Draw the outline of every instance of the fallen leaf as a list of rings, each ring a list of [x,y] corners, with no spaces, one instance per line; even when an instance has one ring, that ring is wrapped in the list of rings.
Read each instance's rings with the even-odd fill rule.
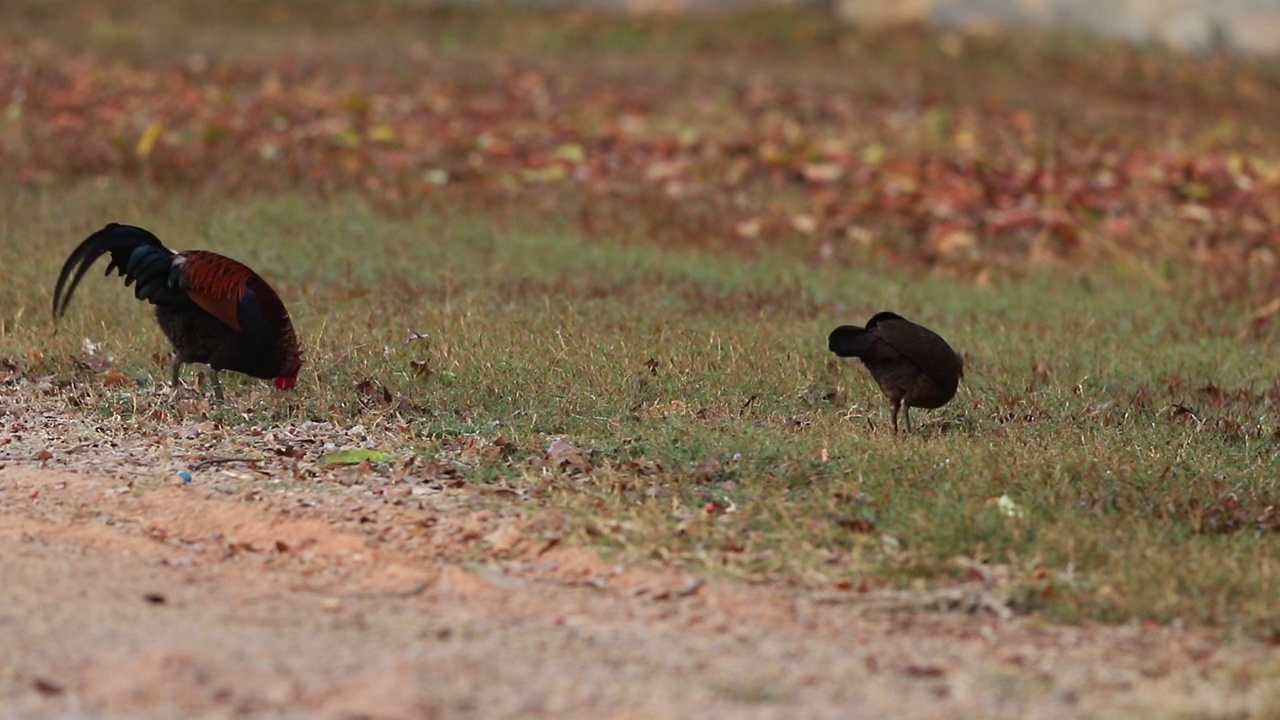
[[[106,387],[123,387],[129,383],[128,377],[123,373],[114,369],[107,372],[104,377],[102,383]]]
[[[759,218],[754,218],[741,221],[735,225],[734,230],[736,234],[743,238],[752,239],[759,236],[763,228],[763,220]]]
[[[839,179],[844,173],[843,167],[835,163],[807,163],[801,166],[801,175],[807,182],[814,183],[830,183]]]
[[[361,396],[362,403],[370,407],[385,407],[391,404],[393,397],[389,390],[378,380],[366,379],[356,384],[355,389]]]
[[[321,462],[333,465],[358,465],[365,462],[381,463],[394,461],[394,457],[379,451],[360,448],[338,450],[328,453],[321,457]]]
[[[164,123],[157,121],[150,124],[144,131],[140,137],[135,147],[135,152],[137,156],[143,159],[147,159],[152,153],[164,129]]]
[[[573,472],[588,473],[593,469],[588,455],[589,454],[561,437],[552,442],[546,453],[546,462],[552,467],[563,472]]]
[[[432,373],[429,360],[424,359],[420,359],[416,360],[411,360],[409,364],[410,370],[416,375],[424,377],[429,377]]]

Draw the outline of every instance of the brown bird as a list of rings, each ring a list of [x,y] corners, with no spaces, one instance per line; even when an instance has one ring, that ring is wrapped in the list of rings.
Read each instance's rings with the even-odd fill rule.
[[[277,389],[292,389],[303,361],[287,309],[275,291],[254,271],[235,260],[207,251],[174,251],[166,248],[154,234],[140,227],[112,223],[87,238],[71,253],[60,273],[52,300],[55,320],[63,315],[72,295],[87,270],[104,253],[112,256],[105,273],[115,270],[125,277],[125,286],[136,283],[135,297],[153,303],[158,324],[173,346],[171,365],[173,387],[178,388],[181,365],[188,363],[206,364],[218,400],[224,399],[217,373],[225,369],[264,379],[274,379]]]
[[[858,357],[891,403],[894,432],[898,432],[898,414],[901,407],[905,419],[907,431],[911,431],[908,407],[939,408],[954,397],[963,374],[962,360],[943,338],[935,333],[892,312],[879,312],[868,321],[865,328],[851,325],[838,327],[829,335],[829,349],[840,357]]]

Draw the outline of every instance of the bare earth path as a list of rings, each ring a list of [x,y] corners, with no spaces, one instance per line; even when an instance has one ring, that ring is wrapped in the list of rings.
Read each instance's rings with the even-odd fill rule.
[[[49,460],[9,460],[0,475],[0,717],[219,717],[439,718],[462,717],[1247,717],[1275,712],[1275,651],[1256,643],[1225,644],[1196,631],[1147,627],[1055,627],[1034,619],[876,609],[872,597],[849,603],[776,587],[755,587],[635,568],[610,567],[584,551],[529,540],[535,529],[505,523],[490,510],[473,508],[463,488],[394,499],[360,485],[335,485],[333,492],[255,492],[212,470],[193,483],[128,484],[126,471],[69,472]],[[495,560],[483,564],[457,561],[459,547],[488,546]]]

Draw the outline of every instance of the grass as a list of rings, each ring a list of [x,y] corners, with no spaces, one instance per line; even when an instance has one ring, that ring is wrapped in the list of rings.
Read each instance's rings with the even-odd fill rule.
[[[130,388],[104,388],[100,374],[76,363],[88,338],[126,374],[154,384],[165,378],[151,356],[165,347],[147,312],[114,280],[87,280],[57,332],[46,314],[50,287],[65,250],[106,217],[142,216],[174,244],[222,250],[265,270],[290,303],[309,361],[298,392],[282,396],[249,379],[227,382],[232,402],[207,414],[227,426],[294,423],[321,418],[367,426],[384,450],[446,463],[479,488],[506,488],[570,519],[571,537],[632,561],[675,564],[747,579],[792,580],[813,587],[955,583],[957,556],[1009,568],[1016,605],[1060,619],[1183,619],[1274,632],[1270,601],[1280,587],[1276,538],[1263,518],[1276,500],[1276,382],[1266,371],[1271,342],[1235,342],[1236,324],[1195,322],[1198,315],[1220,316],[1212,298],[1189,302],[1114,271],[1084,278],[1047,274],[987,287],[886,272],[821,270],[780,256],[757,259],[591,242],[560,228],[499,227],[480,218],[424,216],[403,220],[381,217],[356,198],[325,206],[304,196],[193,205],[134,188],[65,190],[54,204],[45,192],[9,188],[4,195],[2,264],[10,270],[1,349],[30,372],[72,381],[51,396],[19,383],[9,392],[33,404],[123,418],[120,432],[180,422],[182,411]],[[968,379],[956,401],[938,412],[916,414],[918,433],[895,438],[888,429],[886,407],[863,369],[839,365],[823,346],[833,325],[860,319],[888,306],[942,331],[967,358]],[[589,454],[590,471],[549,467],[545,451],[558,436]],[[399,402],[381,408],[357,387],[365,379],[381,383]],[[502,450],[459,457],[457,444],[470,440]],[[1021,515],[1007,516],[994,501],[1011,498]],[[430,340],[403,344],[410,332],[429,333]]]
[[[910,257],[922,245],[899,216],[867,230],[887,252],[837,242],[833,262],[814,261],[824,236],[765,230],[771,241],[755,243],[730,231],[756,203],[809,201],[766,167],[740,193],[710,182],[707,203],[592,194],[569,183],[532,187],[457,183],[387,205],[358,192],[362,179],[316,181],[298,166],[246,191],[264,171],[256,150],[170,156],[168,175],[131,157],[134,137],[122,135],[121,167],[79,163],[83,143],[68,140],[34,181],[17,169],[0,176],[0,351],[17,370],[4,387],[9,402],[99,419],[103,436],[154,434],[197,418],[244,430],[317,421],[362,427],[382,450],[445,470],[506,510],[565,527],[564,536],[630,562],[681,566],[746,580],[843,590],[949,585],[969,581],[966,562],[994,567],[1015,608],[1058,620],[1187,620],[1275,638],[1280,569],[1276,530],[1280,386],[1270,364],[1277,342],[1244,315],[1269,295],[1267,257],[1246,255],[1225,281],[1191,263],[1183,239],[1205,239],[1158,202],[1136,248],[1035,262],[1021,247],[993,271],[957,271]],[[1045,45],[971,39],[962,61],[931,38],[854,39],[802,14],[779,26],[748,15],[725,33],[691,19],[601,20],[590,13],[489,15],[464,9],[419,12],[388,3],[349,35],[351,5],[329,4],[304,24],[287,5],[256,3],[210,19],[198,4],[173,3],[152,18],[164,31],[142,33],[133,21],[148,3],[116,1],[52,14],[29,2],[11,29],[29,62],[45,62],[37,36],[143,68],[119,81],[129,91],[190,61],[183,47],[214,53],[230,81],[255,87],[271,67],[315,52],[329,69],[311,80],[303,99],[413,74],[378,51],[424,38],[432,52],[412,62],[447,77],[458,97],[505,74],[503,62],[537,57],[574,99],[576,89],[644,76],[637,106],[653,103],[652,127],[737,137],[741,99],[757,86],[798,87],[792,106],[773,111],[766,91],[756,143],[794,126],[848,140],[849,127],[896,152],[918,142],[921,157],[949,153],[952,124],[981,126],[979,88],[1068,123],[1088,105],[1088,127],[1147,136],[1165,128],[1161,114],[1123,99],[1130,89],[1166,88],[1162,106],[1186,127],[1167,144],[1181,146],[1236,117],[1240,137],[1212,136],[1206,149],[1256,149],[1259,118],[1272,116],[1265,91],[1222,109],[1222,78],[1270,85],[1272,78],[1246,63],[1191,59],[1060,38]],[[175,247],[220,250],[259,269],[285,297],[307,352],[298,390],[280,395],[256,380],[226,377],[227,406],[175,403],[146,391],[166,377],[154,356],[167,348],[155,324],[116,279],[86,278],[60,327],[48,318],[53,279],[73,244],[109,220],[142,223]],[[966,357],[966,381],[952,405],[913,416],[919,432],[893,437],[885,403],[862,367],[842,365],[824,349],[828,330],[889,308],[939,331]],[[14,105],[0,133],[11,158],[43,162],[42,121]],[[889,107],[870,128],[811,109],[811,99],[846,81],[855,107]],[[354,160],[306,135],[300,156]],[[519,122],[506,130],[556,149],[562,127],[543,137]],[[493,61],[483,73],[456,71],[470,53]],[[710,154],[697,172],[720,173],[734,157]],[[693,99],[726,77],[725,98],[709,104]],[[1240,239],[1226,231],[1204,242],[1216,250]],[[107,366],[132,380],[121,387],[104,383]],[[1049,131],[1045,143],[1078,141]]]

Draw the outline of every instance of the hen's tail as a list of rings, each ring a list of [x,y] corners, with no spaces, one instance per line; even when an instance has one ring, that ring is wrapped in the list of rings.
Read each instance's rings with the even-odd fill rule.
[[[171,289],[170,276],[174,269],[172,251],[168,250],[155,235],[145,229],[134,226],[110,223],[84,240],[69,256],[60,273],[53,297],[53,312],[55,319],[64,313],[74,291],[91,265],[104,254],[111,254],[111,260],[106,269],[106,276],[114,270],[125,276],[126,286],[136,282],[135,296],[159,305],[172,300],[180,293]]]
[[[870,355],[874,346],[875,338],[873,334],[862,327],[847,325],[838,327],[830,333],[828,345],[830,350],[840,357],[865,357]]]

